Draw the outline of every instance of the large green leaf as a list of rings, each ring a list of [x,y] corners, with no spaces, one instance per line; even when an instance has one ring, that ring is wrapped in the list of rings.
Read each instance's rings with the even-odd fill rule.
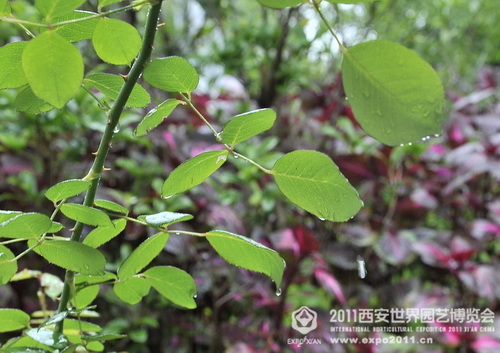
[[[343,84],[356,119],[367,133],[385,144],[394,146],[401,144],[413,143],[432,135],[441,133],[442,125],[445,118],[442,111],[444,99],[443,87],[437,75],[431,67],[414,52],[398,44],[386,41],[371,41],[354,46],[345,53],[342,65]]]
[[[52,186],[45,192],[45,196],[51,201],[55,203],[62,200],[78,195],[85,191],[90,187],[91,183],[90,181],[86,181],[79,179],[73,179],[71,180],[66,180]]]
[[[100,226],[89,232],[83,241],[83,243],[94,248],[96,248],[108,242],[112,239],[119,235],[125,229],[127,222],[125,219],[114,220],[112,226]]]
[[[363,206],[357,192],[349,183],[332,160],[324,154],[316,151],[300,150],[286,154],[278,160],[272,169],[272,173],[281,192],[293,203],[322,219],[341,222],[352,218],[358,211]]]
[[[15,256],[10,249],[5,246],[0,244],[0,286],[8,282],[17,271],[18,267],[16,262],[5,262],[11,260],[15,257]]]
[[[139,123],[134,132],[134,136],[142,136],[146,134],[150,131],[155,128],[166,118],[170,115],[177,105],[184,103],[180,100],[174,99],[168,99],[149,111],[141,122]]]
[[[112,100],[116,100],[125,81],[123,78],[117,75],[101,73],[95,73],[84,78],[84,86],[88,88],[94,88],[98,90],[107,97]],[[150,96],[146,90],[143,87],[136,83],[125,105],[131,107],[144,107],[150,103]]]
[[[196,303],[194,300],[196,293],[196,286],[193,278],[187,273],[179,268],[168,266],[158,266],[149,269],[143,273],[144,277],[151,286],[155,289],[163,296],[175,304],[190,309],[196,308]]]
[[[128,65],[136,56],[140,49],[142,40],[137,30],[132,25],[120,20],[106,18],[102,18],[96,26],[93,33],[92,42],[94,48],[97,54],[103,61],[116,65]]]
[[[0,224],[4,222],[17,216],[22,214],[22,212],[18,211],[14,211],[8,210],[10,211],[0,210]]]
[[[258,0],[261,4],[268,7],[280,9],[293,6],[299,5],[299,4],[307,2],[307,0]]]
[[[56,17],[65,15],[71,12],[76,9],[87,0],[36,0],[35,5],[40,12],[48,19]]]
[[[275,282],[278,289],[280,288],[285,265],[284,261],[277,252],[253,240],[243,236],[224,231],[216,230],[206,233],[206,238],[221,257],[231,264],[246,269],[264,274],[268,276]]]
[[[169,212],[165,211],[166,212],[161,212],[156,214],[139,216],[138,219],[146,222],[150,225],[154,227],[162,227],[192,219],[194,217],[189,214],[173,212]]]
[[[17,88],[27,84],[28,83],[25,77],[21,61],[22,54],[27,42],[18,42],[10,43],[0,48],[0,89]]]
[[[112,273],[106,272],[104,276],[90,276],[79,274],[75,276],[75,284],[77,288],[76,295],[72,297],[71,302],[74,308],[83,310],[91,304],[95,299],[98,295],[100,288],[98,283],[106,282],[107,281],[116,280],[116,275]]]
[[[60,35],[62,37],[71,42],[79,41],[84,40],[91,39],[93,35],[96,26],[99,22],[99,18],[93,18],[88,20],[70,23],[54,28],[53,31]],[[93,12],[81,11],[74,11],[66,15],[56,18],[52,21],[55,23],[72,20],[86,18],[97,14]]]
[[[128,215],[129,211],[127,208],[119,204],[112,201],[98,199],[94,201],[94,205],[101,208],[114,212],[119,213],[124,215]]]
[[[188,190],[201,183],[222,166],[227,159],[228,151],[223,150],[221,151],[216,151],[204,152],[184,162],[171,172],[162,187],[162,197],[168,197]]]
[[[28,314],[21,310],[15,309],[0,309],[0,332],[7,332],[14,331],[25,328],[29,327],[30,317]]]
[[[197,86],[199,82],[199,77],[194,67],[186,60],[180,57],[173,56],[171,57],[161,58],[153,60],[144,70],[144,79],[153,86],[168,92],[172,92],[191,93]]]
[[[38,213],[23,213],[25,214],[20,214],[0,224],[0,237],[25,239],[36,238],[47,232],[52,227],[52,221],[46,215]]]
[[[44,241],[37,249],[38,253],[48,261],[56,265],[68,270],[88,275],[98,276],[104,274],[104,269],[106,262],[106,260],[102,253],[91,247],[75,241]]]
[[[62,213],[69,218],[82,223],[94,226],[114,226],[110,219],[108,215],[102,211],[89,207],[82,205],[70,203],[65,203],[67,204],[62,205],[61,210]]]
[[[34,94],[57,108],[62,108],[67,101],[71,99],[79,88],[83,78],[83,73],[84,69],[83,60],[78,50],[71,44],[56,33],[49,31],[44,33],[27,43],[22,55],[22,64],[25,75]]]
[[[38,114],[52,110],[54,107],[43,100],[37,97],[29,86],[24,87],[26,88],[20,90],[14,102],[15,110],[29,114]]]
[[[261,109],[241,114],[236,116],[229,120],[220,134],[221,142],[228,144],[233,146],[271,128],[276,120],[276,112],[271,109]]]
[[[149,283],[146,279],[139,277],[132,277],[125,281],[120,281],[114,284],[113,289],[114,293],[123,301],[129,304],[133,305],[139,303],[143,297],[149,293],[151,285]]]
[[[169,238],[169,233],[159,233],[147,239],[136,248],[125,260],[118,270],[117,276],[121,280],[125,280],[140,272],[144,268],[155,258],[158,256],[163,249]]]

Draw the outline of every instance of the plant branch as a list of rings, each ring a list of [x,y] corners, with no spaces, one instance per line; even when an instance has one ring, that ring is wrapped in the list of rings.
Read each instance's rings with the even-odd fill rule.
[[[162,2],[162,0],[159,0],[156,4],[151,7],[147,16],[146,27],[141,49],[113,106],[108,115],[108,122],[100,142],[93,164],[89,173],[84,179],[91,180],[92,183],[86,194],[83,205],[90,207],[93,205],[101,176],[104,170],[104,164],[108,153],[111,147],[112,139],[115,133],[114,131],[118,123],[125,105],[135,85],[151,55],[157,24]],[[65,311],[71,296],[71,291],[74,281],[74,272],[67,271],[65,277],[65,281],[58,308],[58,313]],[[80,241],[81,234],[84,225],[78,221],[70,238],[73,241]],[[55,330],[55,334],[61,334],[63,330],[63,321],[56,324]]]
[[[342,53],[347,53],[347,48],[344,46],[335,33],[319,7],[319,1],[317,0],[311,0],[311,2],[319,16],[330,32],[338,44]]]
[[[185,94],[181,93],[181,95],[184,100],[188,105],[195,113],[208,127],[212,132],[216,138],[217,139],[219,138],[219,134],[217,131],[199,111],[193,104],[189,96]]]

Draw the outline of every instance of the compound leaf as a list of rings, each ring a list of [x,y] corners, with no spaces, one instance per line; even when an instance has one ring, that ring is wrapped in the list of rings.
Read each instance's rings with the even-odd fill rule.
[[[361,207],[362,203],[356,191],[341,173],[333,161],[326,155],[316,151],[300,150],[286,154],[277,161],[272,170],[276,183],[281,191],[291,202],[322,219],[340,222],[345,221],[353,217]]]
[[[88,88],[94,88],[98,90],[108,98],[114,100],[116,100],[124,83],[124,79],[117,75],[102,73],[97,73],[87,76],[84,80],[84,86]],[[143,87],[136,83],[125,105],[131,107],[144,107],[150,103],[150,95]]]
[[[158,266],[149,269],[143,273],[144,277],[150,285],[154,288],[163,296],[175,304],[190,309],[196,308],[196,303],[193,298],[196,294],[196,286],[193,278],[187,273],[179,268],[168,266]]]
[[[97,55],[104,61],[116,65],[128,65],[136,56],[140,49],[142,40],[137,30],[131,25],[123,21],[109,18],[102,18],[96,26],[92,38],[92,43]]]
[[[168,92],[191,93],[198,86],[199,80],[198,74],[193,66],[188,61],[183,58],[175,56],[162,58],[153,60],[144,70],[144,79],[153,86]]]
[[[159,125],[164,119],[168,117],[177,106],[178,105],[183,103],[182,101],[175,99],[168,99],[156,107],[150,110],[141,122],[139,123],[134,132],[134,136],[142,136],[146,134]]]
[[[442,85],[437,75],[429,64],[424,61],[414,52],[396,43],[378,40],[359,44],[351,48],[345,53],[342,65],[343,84],[356,119],[367,133],[383,143],[392,146],[416,142],[435,134],[440,134],[444,117],[442,112],[444,101],[444,93]]]
[[[45,193],[46,198],[55,203],[62,200],[78,195],[85,191],[90,187],[91,183],[90,181],[86,181],[79,179],[72,179],[70,180],[66,180],[54,185],[48,189]]]
[[[276,120],[276,112],[271,109],[261,109],[238,115],[229,120],[220,134],[221,142],[228,144],[233,146],[271,128]]]
[[[52,227],[52,221],[46,215],[38,213],[24,213],[15,216],[0,224],[0,237],[25,239],[36,238],[47,232]]]
[[[74,241],[62,241],[57,240],[53,241],[46,241],[39,245],[37,249],[40,255],[50,262],[65,269],[76,272],[88,275],[99,276],[104,274],[104,269],[106,262],[105,258],[101,252],[87,245]]]
[[[147,239],[136,248],[125,260],[118,270],[117,276],[121,280],[125,280],[140,272],[144,268],[162,251],[169,238],[169,233],[159,233]]]
[[[103,211],[86,206],[77,204],[67,203],[61,206],[61,212],[69,218],[82,223],[94,226],[114,226],[110,219],[108,215]]]
[[[227,159],[228,151],[224,150],[220,151],[214,151],[204,152],[184,162],[171,172],[169,176],[164,183],[162,189],[162,197],[167,197],[190,189],[202,183],[207,178],[222,166]]]
[[[79,88],[83,78],[83,73],[84,69],[83,60],[78,49],[60,36],[56,32],[47,31],[27,43],[22,55],[22,65],[25,76],[34,94],[41,99],[58,108],[62,108],[75,94]]]
[[[224,231],[216,230],[206,233],[206,238],[219,255],[229,263],[236,266],[249,270],[265,274],[275,282],[278,288],[280,287],[285,265],[284,261],[277,252],[253,240],[243,236]]]

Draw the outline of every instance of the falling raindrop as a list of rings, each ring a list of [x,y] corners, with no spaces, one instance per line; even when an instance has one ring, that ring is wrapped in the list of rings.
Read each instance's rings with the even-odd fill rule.
[[[365,263],[362,257],[358,255],[356,259],[356,260],[358,264],[358,274],[361,279],[363,279],[365,278],[367,273],[365,265]]]

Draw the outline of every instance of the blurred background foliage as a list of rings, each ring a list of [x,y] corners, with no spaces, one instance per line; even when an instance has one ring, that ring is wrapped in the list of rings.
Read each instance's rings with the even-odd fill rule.
[[[133,138],[132,130],[147,110],[133,109],[124,113],[108,164],[113,169],[104,176],[99,196],[127,205],[135,215],[168,210],[194,213],[196,219],[182,226],[198,232],[216,228],[244,234],[278,250],[288,262],[280,297],[266,278],[227,265],[198,240],[173,235],[157,262],[179,266],[192,274],[198,284],[197,310],[179,310],[152,293],[141,304],[131,306],[121,303],[105,285],[96,304],[107,329],[129,335],[107,351],[158,352],[495,352],[500,342],[499,317],[493,334],[432,334],[435,344],[427,346],[289,346],[285,341],[298,335],[290,327],[290,313],[304,304],[320,312],[320,328],[308,336],[329,340],[329,309],[356,308],[488,308],[499,313],[500,161],[500,33],[498,4],[489,0],[447,0],[431,1],[383,0],[367,5],[322,5],[326,15],[347,46],[373,39],[393,40],[415,50],[437,70],[449,96],[443,135],[420,144],[391,148],[381,145],[360,130],[344,96],[339,71],[341,56],[331,37],[309,6],[280,10],[265,9],[255,1],[203,0],[173,0],[165,2],[154,56],[180,55],[190,60],[203,77],[194,97],[198,108],[219,128],[232,116],[259,107],[273,107],[279,113],[276,125],[268,134],[241,145],[240,152],[270,168],[280,155],[294,149],[317,149],[331,156],[360,194],[366,205],[352,221],[344,224],[326,223],[288,204],[268,177],[243,161],[235,159],[204,184],[183,195],[164,200],[159,197],[160,186],[169,172],[184,160],[217,144],[190,111],[178,108],[161,127],[143,138]],[[15,107],[27,110],[16,100],[17,92],[0,90],[0,208],[49,213],[52,206],[42,195],[49,186],[64,179],[83,177],[89,167],[106,120],[105,114],[83,89],[64,109],[35,115],[16,111]],[[29,280],[0,287],[0,306],[39,310],[38,282]],[[148,234],[146,229],[130,223],[123,234],[104,247],[112,271]],[[97,60],[90,43],[77,43],[86,56],[86,70],[117,72]],[[39,20],[30,0],[12,0],[11,5],[17,18]],[[21,29],[0,21],[0,43],[29,39]],[[43,265],[35,255],[25,258],[23,267],[62,275],[58,269]],[[145,12],[126,12],[121,18],[142,29]],[[369,276],[362,280],[357,277],[356,255],[364,256]],[[163,101],[163,93],[152,90],[153,105]],[[97,1],[90,1],[82,8],[95,12]]]

